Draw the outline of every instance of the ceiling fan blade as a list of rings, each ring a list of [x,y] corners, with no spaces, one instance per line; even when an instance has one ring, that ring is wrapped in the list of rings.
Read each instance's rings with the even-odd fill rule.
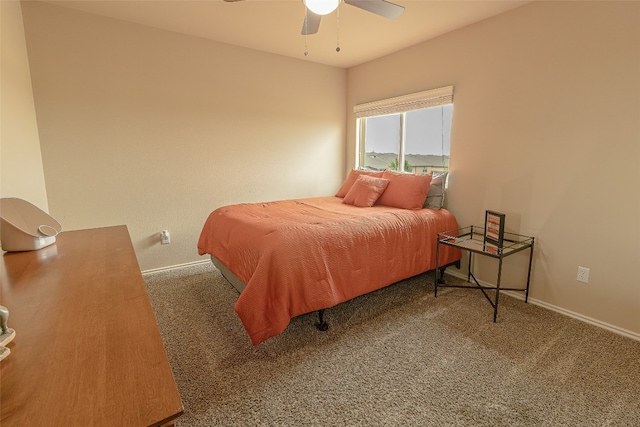
[[[405,8],[402,6],[383,0],[344,0],[345,3],[390,19],[396,19],[402,14]]]
[[[242,1],[244,0],[223,0],[226,2],[235,2]]]
[[[301,33],[303,35],[309,35],[317,33],[318,31],[321,20],[321,16],[314,13],[307,9],[305,15],[305,21],[304,21]]]

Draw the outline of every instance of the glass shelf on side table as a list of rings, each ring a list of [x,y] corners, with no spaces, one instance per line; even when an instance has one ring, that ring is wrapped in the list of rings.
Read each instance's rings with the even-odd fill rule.
[[[469,252],[467,280],[472,285],[450,285],[439,281],[437,275],[435,281],[435,296],[437,297],[438,288],[449,287],[480,289],[494,309],[494,323],[497,319],[500,290],[525,291],[525,302],[528,302],[529,289],[534,243],[534,237],[522,235],[505,231],[503,245],[499,247],[488,245],[484,239],[484,227],[472,226],[444,232],[438,234],[436,253],[436,272],[438,267],[439,247],[442,244],[456,247]],[[507,288],[501,287],[502,262],[504,258],[526,249],[530,249],[526,288]],[[488,286],[480,284],[473,274],[472,267],[472,259],[474,253],[498,259],[498,273],[496,286]],[[495,299],[490,297],[487,291],[495,291]]]

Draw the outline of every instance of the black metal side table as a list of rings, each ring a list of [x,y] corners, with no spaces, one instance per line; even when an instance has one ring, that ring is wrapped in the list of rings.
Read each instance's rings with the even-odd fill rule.
[[[484,237],[484,228],[477,226],[469,226],[460,229],[439,233],[436,248],[436,272],[439,267],[439,255],[440,245],[452,246],[469,252],[467,282],[472,285],[464,285],[446,284],[443,279],[439,279],[436,273],[435,278],[435,289],[434,294],[437,298],[438,288],[450,287],[476,289],[480,289],[494,310],[493,321],[496,322],[497,318],[500,290],[525,291],[525,303],[528,299],[532,262],[535,237],[521,235],[505,231],[503,245],[499,247],[485,245]],[[526,249],[530,249],[526,286],[525,288],[501,288],[502,259]],[[498,269],[496,286],[481,285],[472,273],[472,258],[474,253],[498,259]],[[495,299],[491,298],[487,291],[495,291]]]

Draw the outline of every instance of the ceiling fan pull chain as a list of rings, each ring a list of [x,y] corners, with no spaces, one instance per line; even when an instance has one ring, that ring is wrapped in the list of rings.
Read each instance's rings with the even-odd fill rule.
[[[336,52],[340,52],[340,7],[340,3],[336,11],[337,21],[337,39],[336,46],[337,44],[336,51]]]
[[[305,33],[305,46],[304,55],[305,57],[309,55],[308,49],[307,46],[307,36]]]
[[[308,10],[306,6],[305,7],[305,11],[304,28],[305,46],[304,55],[305,57],[308,56],[309,52],[308,51],[308,44],[307,42],[308,32],[307,28],[308,24]]]

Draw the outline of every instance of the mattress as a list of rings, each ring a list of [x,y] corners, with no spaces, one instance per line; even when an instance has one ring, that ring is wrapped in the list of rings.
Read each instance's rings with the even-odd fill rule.
[[[363,208],[343,204],[341,198],[331,196],[260,203],[229,205],[214,210],[207,218],[198,241],[198,250],[201,255],[209,254],[245,285],[234,306],[254,346],[286,330],[291,318],[306,313],[327,308],[407,278],[435,268],[436,239],[439,232],[458,229],[458,225],[454,215],[446,209],[423,209],[413,210],[379,206]],[[440,265],[450,264],[460,259],[459,248],[441,246]]]

